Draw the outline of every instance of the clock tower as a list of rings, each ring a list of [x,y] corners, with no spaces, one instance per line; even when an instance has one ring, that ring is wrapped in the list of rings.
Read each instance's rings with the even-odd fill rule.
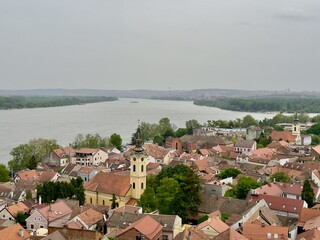
[[[132,194],[132,198],[136,199],[140,199],[140,196],[143,194],[146,187],[146,175],[147,177],[146,168],[146,157],[143,153],[144,150],[142,146],[143,143],[141,137],[140,125],[139,123],[135,138],[135,146],[134,150],[135,152],[133,156],[132,156],[130,160],[131,164],[130,169],[130,181]]]

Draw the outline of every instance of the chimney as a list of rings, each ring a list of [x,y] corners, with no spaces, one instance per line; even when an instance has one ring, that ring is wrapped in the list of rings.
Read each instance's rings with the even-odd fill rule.
[[[80,213],[84,212],[83,211],[83,205],[81,205],[80,208]]]
[[[23,239],[24,235],[23,229],[19,229],[19,233],[18,231],[20,237],[22,237]]]
[[[40,194],[39,199],[39,205],[43,204],[42,203],[42,199]]]

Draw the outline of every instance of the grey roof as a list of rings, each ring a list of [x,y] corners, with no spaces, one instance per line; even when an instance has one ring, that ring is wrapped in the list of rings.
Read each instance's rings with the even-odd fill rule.
[[[238,140],[235,144],[234,146],[237,147],[247,148],[251,148],[255,143],[255,141],[249,140]]]
[[[210,213],[218,210],[222,213],[235,214],[241,214],[243,213],[255,205],[255,203],[251,202],[247,202],[246,200],[242,200],[233,198],[228,198],[217,196],[211,196],[203,193],[202,198],[203,196],[203,201],[202,203],[199,207],[199,212],[208,213]]]
[[[56,231],[43,238],[41,239],[44,240],[66,240],[66,238],[58,231]]]

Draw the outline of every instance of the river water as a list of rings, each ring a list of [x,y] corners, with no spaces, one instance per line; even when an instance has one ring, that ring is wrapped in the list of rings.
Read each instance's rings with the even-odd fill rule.
[[[162,117],[167,117],[178,127],[184,127],[187,120],[196,119],[201,123],[205,123],[209,120],[233,120],[237,118],[242,118],[249,113],[256,119],[272,118],[276,113],[251,113],[228,111],[216,108],[193,105],[192,101],[175,101],[140,99],[119,99],[118,101],[59,107],[9,110],[0,110],[0,163],[6,164],[11,159],[10,152],[13,148],[23,143],[27,143],[30,139],[39,138],[56,139],[59,144],[65,146],[72,142],[79,133],[85,134],[89,133],[93,134],[98,133],[104,137],[109,136],[114,133],[118,133],[122,138],[124,144],[130,142],[131,136],[136,129],[138,119],[145,122],[152,123],[157,123]]]

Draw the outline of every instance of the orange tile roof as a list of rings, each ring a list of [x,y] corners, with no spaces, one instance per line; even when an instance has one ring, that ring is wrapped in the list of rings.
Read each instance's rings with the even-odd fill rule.
[[[316,217],[315,217],[308,220],[306,222],[304,225],[303,229],[307,231],[309,230],[320,227],[320,216]]]
[[[67,215],[72,213],[72,209],[69,208],[67,204],[63,201],[57,201],[55,203],[40,209],[39,210],[39,211],[42,215],[45,218],[50,222]]]
[[[41,171],[43,172],[39,172],[39,177],[38,181],[41,182],[52,181],[53,179],[58,173],[53,171]]]
[[[89,227],[90,227],[100,221],[103,217],[102,213],[101,213],[90,208],[91,209],[86,210],[77,216],[88,226]]]
[[[288,239],[288,227],[274,226],[271,225],[263,226],[259,224],[256,224],[245,222],[243,226],[243,236],[251,240],[260,240],[275,239],[274,236],[276,234],[278,235],[278,239]],[[273,238],[268,238],[268,234],[272,234],[270,236]]]
[[[320,238],[320,231],[316,229],[312,229],[312,230],[307,231],[300,234],[298,234],[296,239],[299,240],[319,240]]]
[[[0,231],[0,240],[19,240],[30,239],[30,234],[25,230],[23,228],[20,224],[17,223],[1,230]],[[19,234],[19,230],[22,230],[23,232],[23,239]]]
[[[107,194],[115,194],[118,196],[125,196],[128,192],[131,187],[130,182],[130,176],[126,175],[118,175],[111,173],[99,173],[96,175],[89,181],[84,185],[84,189],[88,191],[99,192],[101,192]]]
[[[22,180],[37,180],[39,178],[38,173],[36,170],[22,170],[17,173],[17,176]]]
[[[8,212],[15,218],[16,218],[18,212],[28,212],[29,210],[29,209],[24,203],[20,202],[19,203],[12,205],[8,207],[7,208]]]
[[[136,221],[129,226],[125,229],[119,234],[117,235],[119,236],[125,232],[126,232],[129,230],[134,228],[135,229],[139,232],[141,233],[149,239],[153,239],[163,228],[164,227],[150,216],[146,216]]]
[[[304,225],[308,220],[313,218],[318,217],[320,216],[320,210],[318,209],[312,209],[306,208],[302,208],[299,218],[299,226],[304,226]]]
[[[198,230],[199,228],[200,230],[209,226],[213,229],[219,233],[221,233],[225,231],[230,227],[222,221],[219,219],[221,218],[213,217],[201,223],[197,226]]]
[[[274,183],[269,183],[267,184],[255,189],[255,191],[259,193],[260,194],[265,194],[275,196],[281,196],[281,195],[283,192],[279,186],[278,186]]]
[[[93,154],[99,150],[100,149],[88,148],[81,148],[81,149],[74,151],[77,153],[89,154]]]

